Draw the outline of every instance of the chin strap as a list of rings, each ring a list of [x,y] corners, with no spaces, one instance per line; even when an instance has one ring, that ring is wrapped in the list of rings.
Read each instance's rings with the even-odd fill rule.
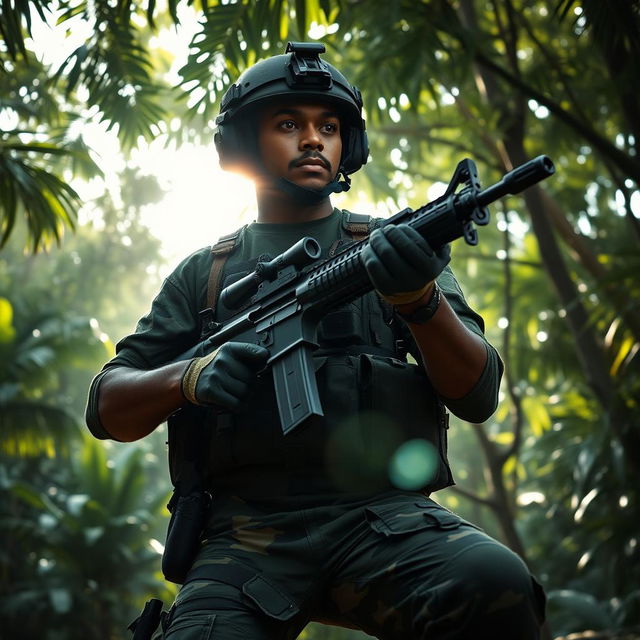
[[[344,172],[338,172],[337,176],[323,188],[318,190],[300,186],[284,178],[278,178],[275,182],[276,187],[289,195],[302,205],[308,205],[317,204],[327,198],[330,194],[335,193],[345,192],[349,190],[351,185],[351,180]],[[342,180],[338,179],[342,173]]]

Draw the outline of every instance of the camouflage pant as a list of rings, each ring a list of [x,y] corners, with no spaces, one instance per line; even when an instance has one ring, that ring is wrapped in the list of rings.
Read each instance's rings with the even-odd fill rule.
[[[326,620],[357,628],[381,639],[453,639],[532,640],[538,638],[544,607],[544,595],[519,558],[511,551],[470,524],[418,493],[386,494],[373,501],[302,508],[293,499],[289,505],[285,500],[250,502],[232,497],[216,500],[203,547],[164,624],[164,640],[268,640],[296,638],[310,620]]]

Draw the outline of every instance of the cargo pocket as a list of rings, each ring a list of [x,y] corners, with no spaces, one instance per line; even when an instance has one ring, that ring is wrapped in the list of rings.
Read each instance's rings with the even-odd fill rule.
[[[170,625],[168,629],[162,637],[165,640],[210,640],[214,639],[213,630],[216,614],[195,611],[183,615],[181,619]]]
[[[299,606],[285,593],[273,584],[260,575],[256,575],[243,584],[242,590],[243,594],[249,598],[265,615],[276,620],[285,621],[289,620],[299,613]]]
[[[451,530],[458,529],[462,523],[469,524],[457,515],[429,500],[418,500],[413,503],[400,503],[396,502],[369,506],[365,510],[367,521],[373,530],[387,537],[408,534],[425,529]]]
[[[239,564],[235,565],[201,565],[193,571],[203,574],[185,584],[169,614],[164,640],[208,640],[219,636],[226,639],[225,631],[231,624],[237,634],[232,637],[242,637],[238,633],[246,632],[246,637],[251,639],[251,628],[258,617],[261,625],[267,621],[276,630],[300,613],[300,606],[288,593],[250,567]],[[181,601],[180,596],[188,590],[192,589]],[[215,621],[216,631],[212,633]]]

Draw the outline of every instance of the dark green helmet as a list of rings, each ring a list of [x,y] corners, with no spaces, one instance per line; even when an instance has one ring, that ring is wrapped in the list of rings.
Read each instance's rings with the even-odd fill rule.
[[[343,143],[340,171],[346,176],[358,170],[366,163],[368,156],[368,144],[364,121],[362,117],[362,98],[359,90],[350,84],[336,68],[320,59],[319,54],[325,52],[325,46],[320,43],[297,43],[289,42],[285,54],[271,57],[258,63],[243,73],[235,84],[230,87],[222,98],[220,112],[216,119],[217,129],[214,140],[222,168],[231,166],[239,161],[255,161],[255,131],[245,119],[254,109],[274,99],[319,99],[333,103],[341,117],[341,128]]]

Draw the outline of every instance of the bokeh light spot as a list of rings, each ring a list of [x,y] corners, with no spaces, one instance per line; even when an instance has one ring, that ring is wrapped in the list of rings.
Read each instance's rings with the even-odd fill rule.
[[[433,444],[423,439],[412,439],[399,446],[391,458],[389,465],[389,477],[392,484],[399,489],[408,490],[418,490],[428,485],[434,478],[438,468],[438,454]]]

